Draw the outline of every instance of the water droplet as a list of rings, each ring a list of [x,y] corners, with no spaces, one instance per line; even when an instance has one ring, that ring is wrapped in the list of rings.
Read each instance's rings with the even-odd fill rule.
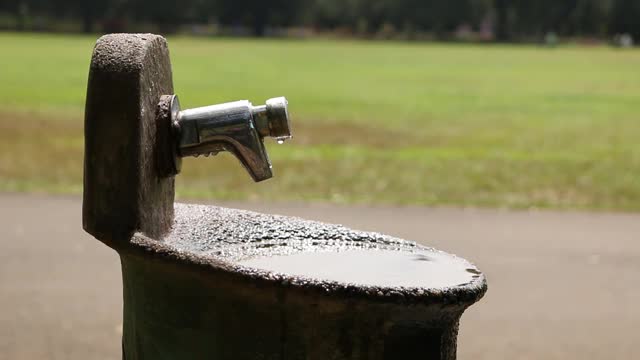
[[[284,141],[283,139],[279,139],[278,138],[277,143],[281,145],[282,143],[283,145]]]

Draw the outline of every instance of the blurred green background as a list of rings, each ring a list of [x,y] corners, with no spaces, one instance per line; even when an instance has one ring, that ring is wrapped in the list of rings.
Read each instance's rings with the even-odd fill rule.
[[[236,160],[227,154],[208,159],[188,160],[178,181],[178,194],[183,197],[227,199],[476,206],[577,208],[619,210],[640,210],[640,118],[640,51],[599,46],[564,46],[549,48],[533,45],[505,45],[364,41],[360,40],[199,38],[174,36],[168,38],[173,64],[175,88],[185,108],[241,99],[259,103],[273,96],[288,96],[293,118],[294,139],[282,146],[269,141],[268,148],[274,166],[275,178],[255,185]],[[0,190],[66,193],[82,192],[83,110],[89,59],[97,36],[0,33]]]

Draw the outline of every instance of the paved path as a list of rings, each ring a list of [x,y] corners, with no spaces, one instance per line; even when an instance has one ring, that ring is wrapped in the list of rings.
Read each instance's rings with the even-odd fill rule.
[[[359,229],[379,231],[413,240],[461,255],[475,262],[488,275],[489,291],[485,298],[466,312],[462,319],[459,342],[459,359],[640,359],[640,215],[622,215],[540,212],[513,212],[447,209],[342,207],[311,205],[263,205],[226,203],[222,205],[340,223]],[[81,232],[81,199],[22,195],[0,195],[0,359],[120,359],[121,282],[118,258],[112,251]]]

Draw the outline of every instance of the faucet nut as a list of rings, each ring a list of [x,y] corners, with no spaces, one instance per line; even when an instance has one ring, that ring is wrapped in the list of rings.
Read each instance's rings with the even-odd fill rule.
[[[268,121],[269,135],[277,139],[287,139],[291,137],[291,133],[289,121],[288,103],[285,97],[279,97],[277,98],[273,98],[266,101],[266,114]]]

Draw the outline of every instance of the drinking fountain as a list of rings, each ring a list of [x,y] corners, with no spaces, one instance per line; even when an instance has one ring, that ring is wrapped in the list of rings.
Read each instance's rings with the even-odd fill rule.
[[[83,229],[120,254],[124,297],[122,357],[128,360],[151,359],[337,359],[455,359],[459,320],[465,309],[480,299],[487,289],[485,276],[472,264],[461,258],[399,238],[301,219],[202,205],[174,204],[174,181],[181,168],[181,157],[215,154],[223,150],[234,154],[256,182],[272,177],[272,169],[263,140],[269,136],[281,142],[291,136],[287,99],[271,99],[258,107],[246,100],[192,109],[182,109],[173,89],[171,67],[166,39],[152,34],[110,34],[98,39],[91,61],[85,112],[85,153],[83,215]]]

